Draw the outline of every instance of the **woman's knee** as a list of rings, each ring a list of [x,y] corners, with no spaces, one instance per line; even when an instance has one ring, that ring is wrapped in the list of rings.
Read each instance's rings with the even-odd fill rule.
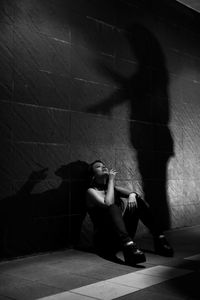
[[[112,204],[107,206],[106,209],[109,211],[120,211],[120,210],[119,206],[114,203]]]

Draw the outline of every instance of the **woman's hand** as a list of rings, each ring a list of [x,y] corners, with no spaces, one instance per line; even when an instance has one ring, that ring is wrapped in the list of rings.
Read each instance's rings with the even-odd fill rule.
[[[138,205],[137,204],[137,194],[135,193],[130,193],[128,200],[128,204],[129,208],[133,208],[136,209]]]
[[[116,176],[117,172],[116,170],[112,169],[109,171],[109,180],[114,180]]]
[[[38,171],[32,171],[32,172],[29,177],[29,181],[34,181],[38,183],[43,180],[47,177],[47,174],[48,168],[44,168]]]

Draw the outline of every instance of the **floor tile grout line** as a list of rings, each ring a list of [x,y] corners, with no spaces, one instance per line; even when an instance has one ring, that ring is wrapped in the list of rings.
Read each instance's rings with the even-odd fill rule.
[[[98,298],[93,296],[90,296],[85,294],[74,292],[71,290],[70,290],[67,292],[77,295],[86,296],[92,299],[98,300],[102,300],[102,298]],[[39,298],[38,300],[40,300]],[[42,300],[42,299],[41,298],[41,300]]]
[[[21,280],[27,281],[27,284],[39,283],[44,286],[46,287],[60,289],[60,293],[64,292],[66,291],[62,289],[64,288],[60,288],[56,286],[51,284],[52,285],[45,283],[41,283],[40,280],[36,279],[29,279],[22,276],[10,274],[11,273],[0,273],[0,275],[2,274],[8,276],[8,277],[11,276],[9,277],[17,278]],[[57,294],[59,294],[58,292]]]
[[[150,277],[154,277],[158,279],[160,278],[161,281],[159,283],[164,282],[169,280],[184,276],[190,273],[193,273],[193,271],[190,272],[190,270],[188,273],[175,276],[166,278],[167,277],[158,276],[154,276],[147,274],[140,274],[143,275]],[[126,284],[124,284],[117,282],[112,281],[112,279],[110,280],[105,280],[112,283],[113,284],[125,286],[132,287],[140,289],[143,289],[143,287],[134,286]],[[150,286],[158,284],[158,283],[151,283],[153,284],[149,284],[149,286]]]

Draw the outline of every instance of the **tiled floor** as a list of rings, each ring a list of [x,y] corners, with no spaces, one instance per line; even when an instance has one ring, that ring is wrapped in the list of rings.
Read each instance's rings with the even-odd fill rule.
[[[175,254],[173,258],[168,258],[156,255],[153,252],[152,240],[149,236],[137,241],[141,247],[152,251],[146,252],[147,262],[134,268],[123,264],[110,261],[91,253],[74,250],[69,250],[34,256],[0,263],[0,300],[7,300],[11,299],[26,300],[38,299],[47,300],[80,300],[103,299],[108,300],[113,299],[128,300],[132,299],[137,300],[166,300],[170,299],[175,300],[183,300],[200,299],[200,226],[197,226],[179,230],[176,230],[166,233],[175,250]],[[119,259],[122,259],[122,254],[119,252]]]

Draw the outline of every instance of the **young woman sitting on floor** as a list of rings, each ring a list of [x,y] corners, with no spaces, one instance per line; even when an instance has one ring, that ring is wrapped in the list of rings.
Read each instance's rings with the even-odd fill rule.
[[[139,249],[134,241],[134,235],[135,235],[139,219],[140,219],[153,235],[155,248],[156,253],[166,256],[173,256],[173,250],[166,239],[162,231],[160,230],[153,217],[149,206],[137,193],[128,191],[127,189],[115,185],[115,178],[117,173],[114,169],[109,170],[102,161],[97,160],[89,165],[89,170],[91,178],[91,184],[87,191],[86,196],[87,209],[94,226],[94,243],[96,248],[101,254],[111,256],[115,255],[117,251],[122,250],[124,255],[125,263],[129,265],[133,265],[147,261],[146,260],[145,254]]]

